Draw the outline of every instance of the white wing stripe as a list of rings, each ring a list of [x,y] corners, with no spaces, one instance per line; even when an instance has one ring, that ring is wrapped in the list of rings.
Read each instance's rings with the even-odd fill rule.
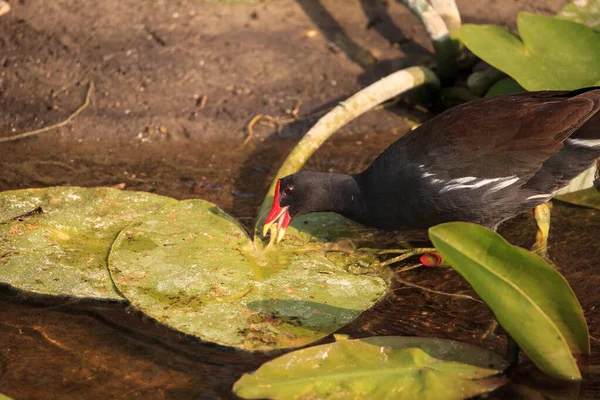
[[[498,182],[495,186],[490,189],[490,192],[494,192],[500,190],[509,186],[513,184],[520,179],[514,175],[513,176],[496,178],[487,179],[483,179],[471,184],[463,184],[478,179],[474,177],[459,178],[448,181],[448,184],[442,188],[439,192],[441,194],[449,191],[461,189],[475,189],[487,185]]]
[[[459,178],[449,181],[449,183],[455,183],[460,184],[467,183],[473,181],[477,179],[476,177],[466,177],[462,178]]]
[[[571,145],[579,147],[596,148],[600,148],[600,139],[567,139],[566,142]]]
[[[499,183],[490,189],[489,192],[492,193],[505,188],[513,184],[519,180],[518,176],[514,178],[510,179],[503,182]]]
[[[538,195],[534,195],[529,197],[528,196],[526,200],[532,200],[536,199],[549,198],[553,196],[550,194],[540,194]]]

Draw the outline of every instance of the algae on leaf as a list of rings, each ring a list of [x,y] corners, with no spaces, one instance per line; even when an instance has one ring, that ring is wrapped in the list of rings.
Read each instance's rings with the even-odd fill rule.
[[[120,230],[137,218],[176,200],[148,193],[125,191],[109,188],[52,187],[41,189],[29,189],[0,192],[0,281],[20,289],[45,294],[122,300],[121,296],[115,291],[108,272],[106,263],[111,245]]]
[[[240,225],[211,203],[200,200],[189,200],[166,206],[134,222],[120,233],[113,246],[109,259],[109,268],[113,279],[120,292],[138,309],[160,322],[180,331],[223,345],[253,350],[263,350],[301,346],[324,337],[351,321],[380,298],[387,289],[386,267],[381,274],[359,275],[349,272],[317,242],[262,248],[262,242],[253,243]],[[300,236],[308,235],[312,228],[320,229],[319,225],[307,224]],[[353,260],[351,254],[345,259]]]
[[[455,341],[431,338],[393,337],[374,337],[357,340],[345,340],[299,350],[279,357],[262,365],[254,374],[245,374],[235,383],[233,390],[238,396],[249,399],[315,399],[332,398],[355,399],[435,399],[456,400],[468,398],[488,392],[506,383],[506,378],[491,378],[508,366],[501,357],[487,350]]]

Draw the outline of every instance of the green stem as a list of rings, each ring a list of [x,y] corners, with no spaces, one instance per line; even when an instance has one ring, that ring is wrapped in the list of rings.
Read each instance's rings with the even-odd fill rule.
[[[520,349],[518,345],[514,339],[509,335],[507,334],[508,343],[507,344],[507,354],[506,358],[507,360],[510,364],[512,366],[516,365],[519,359],[519,353]]]
[[[473,94],[480,96],[484,96],[493,84],[507,76],[506,74],[492,67],[487,69],[483,71],[475,71],[468,77],[467,81],[467,85]]]
[[[457,6],[455,0],[429,0],[429,2],[436,11],[440,16],[445,23],[447,27],[450,32],[455,32],[461,28],[461,17]]]
[[[436,54],[437,70],[439,76],[442,81],[450,81],[455,78],[458,68],[458,58],[461,54],[462,46],[459,40],[452,38],[448,26],[436,8],[435,8],[426,0],[400,0],[400,2],[410,10],[421,22],[430,36]],[[455,11],[451,11],[453,0],[441,0],[437,2],[438,7],[447,17],[451,24],[453,30],[460,27],[460,16],[454,3]]]
[[[272,203],[274,190],[277,181],[281,178],[299,171],[311,155],[336,131],[349,122],[380,104],[402,93],[424,84],[439,86],[438,77],[426,67],[418,66],[404,69],[391,74],[363,89],[348,99],[342,102],[318,121],[305,135],[295,147],[283,163],[276,175],[261,206],[255,227],[255,238],[260,230],[256,228],[262,225]]]

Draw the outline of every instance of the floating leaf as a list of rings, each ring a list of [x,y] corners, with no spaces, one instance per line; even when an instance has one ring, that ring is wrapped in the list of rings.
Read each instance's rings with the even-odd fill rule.
[[[237,381],[233,389],[238,396],[250,399],[266,398],[275,399],[315,399],[332,398],[355,399],[464,399],[491,391],[505,383],[504,379],[485,379],[497,374],[507,366],[501,357],[487,350],[455,341],[430,338],[404,337],[374,337],[358,340],[345,340],[299,350],[277,358],[263,365],[254,374],[246,374]]]
[[[582,190],[561,195],[555,197],[555,199],[569,203],[577,205],[584,206],[597,209],[600,209],[600,192],[594,187]]]
[[[512,77],[524,88],[531,91],[540,90],[569,90],[595,85],[600,79],[600,34],[587,26],[566,20],[520,12],[517,21],[520,39],[505,29],[497,26],[465,24],[460,31],[460,38],[472,52],[488,63]]]
[[[297,246],[269,246],[262,248],[262,242],[253,243],[238,223],[214,205],[203,200],[191,200],[165,206],[153,214],[140,218],[121,232],[115,242],[109,258],[109,268],[114,281],[120,292],[136,307],[146,314],[173,328],[218,344],[256,350],[301,346],[324,337],[351,321],[380,298],[388,286],[386,275],[390,271],[385,267],[368,275],[359,275],[346,271],[348,260],[353,260],[352,255],[339,256],[337,252],[325,252],[307,226],[300,235],[309,235],[313,242]]]
[[[137,218],[176,200],[148,193],[125,191],[109,188],[52,187],[51,188],[8,191],[0,193],[0,281],[21,289],[44,294],[123,300],[114,290],[107,268],[106,262],[111,245],[120,230]]]
[[[358,225],[338,214],[332,213],[321,212],[303,215],[293,220],[286,232],[285,240],[281,243],[284,245],[294,244],[295,245],[306,243],[311,241],[332,242],[341,239],[354,237],[360,229]]]
[[[506,332],[512,336],[519,346],[544,373],[563,379],[582,379],[572,352],[589,354],[589,341],[588,330],[581,307],[568,283],[555,269],[540,257],[526,250],[508,243],[497,233],[478,225],[460,222],[452,222],[435,226],[429,229],[430,238],[445,260],[465,278],[490,308]]]
[[[588,26],[596,30],[600,30],[600,0],[574,0],[565,6],[557,15],[558,18],[569,20]]]

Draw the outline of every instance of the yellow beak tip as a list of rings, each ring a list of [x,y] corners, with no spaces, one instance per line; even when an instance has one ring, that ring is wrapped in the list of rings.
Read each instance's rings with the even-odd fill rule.
[[[276,243],[279,243],[283,238],[285,234],[286,230],[285,228],[282,228],[278,230],[277,234]]]

